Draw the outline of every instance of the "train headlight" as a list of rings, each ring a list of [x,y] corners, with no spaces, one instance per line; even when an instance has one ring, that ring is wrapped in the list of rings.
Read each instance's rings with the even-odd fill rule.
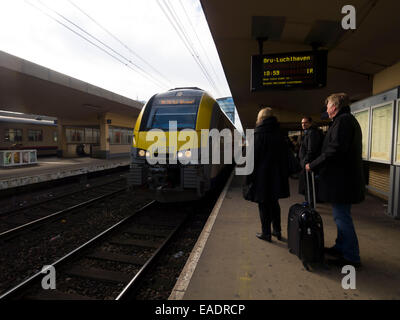
[[[139,150],[138,154],[139,154],[140,157],[144,157],[146,154],[147,153],[143,150]]]
[[[147,158],[148,157],[150,156],[150,152],[148,151],[145,152]]]
[[[185,157],[187,158],[191,158],[192,154],[193,153],[189,150],[185,151]]]
[[[176,154],[179,156],[177,157],[181,159],[183,158],[187,158],[187,159],[191,158],[192,154],[193,153],[189,150],[183,150],[185,151],[180,151]]]

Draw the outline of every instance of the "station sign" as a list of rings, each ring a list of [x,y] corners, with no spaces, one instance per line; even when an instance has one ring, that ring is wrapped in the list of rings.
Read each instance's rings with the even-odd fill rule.
[[[251,91],[260,91],[274,89],[292,89],[299,88],[304,89],[321,88],[326,86],[327,72],[327,50],[319,51],[296,52],[260,55],[253,55],[251,58]]]

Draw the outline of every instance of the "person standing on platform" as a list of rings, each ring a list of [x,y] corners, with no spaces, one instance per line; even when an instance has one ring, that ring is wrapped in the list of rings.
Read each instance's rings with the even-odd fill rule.
[[[363,174],[362,153],[362,134],[360,126],[358,122],[350,112],[349,101],[348,95],[344,93],[337,93],[329,96],[326,100],[326,106],[329,117],[333,122],[328,131],[323,143],[321,155],[311,162],[306,164],[306,170],[311,171],[318,170],[320,178],[319,193],[321,200],[332,204],[334,220],[337,226],[337,236],[335,245],[330,248],[325,248],[326,253],[337,259],[327,261],[333,264],[342,267],[345,265],[352,265],[356,268],[360,267],[361,263],[358,240],[351,215],[351,205],[362,202],[365,197],[365,183]]]
[[[308,199],[308,195],[306,187],[305,165],[316,159],[320,155],[321,151],[322,142],[323,142],[322,134],[319,130],[313,123],[311,117],[304,117],[301,121],[302,128],[304,133],[300,147],[299,156],[300,163],[302,170],[300,174],[299,181],[299,193],[305,195],[305,200],[313,207],[315,203],[315,199]],[[310,191],[311,189],[311,179],[309,182]],[[310,192],[311,196],[312,198],[312,192]]]
[[[249,188],[248,200],[258,203],[262,232],[256,234],[257,238],[270,242],[272,234],[281,240],[281,224],[280,207],[278,199],[289,197],[289,182],[288,178],[289,174],[288,163],[288,146],[286,141],[280,130],[280,125],[271,108],[267,107],[259,111],[254,134],[254,169],[252,173],[246,177],[246,184]],[[271,222],[273,227],[273,232],[271,232]]]

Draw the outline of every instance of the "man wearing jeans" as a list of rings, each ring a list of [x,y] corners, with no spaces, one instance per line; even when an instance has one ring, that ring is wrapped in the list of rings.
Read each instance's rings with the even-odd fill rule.
[[[338,259],[327,261],[341,267],[345,265],[352,265],[357,268],[361,266],[358,241],[351,215],[351,205],[363,201],[365,197],[365,185],[363,173],[362,154],[362,136],[361,129],[357,121],[350,112],[348,95],[344,93],[331,94],[326,100],[327,113],[333,122],[328,131],[323,143],[321,155],[311,162],[306,164],[306,171],[318,170],[320,175],[319,196],[321,200],[332,204],[334,220],[337,226],[337,238],[334,247],[324,249],[327,254],[333,256]]]

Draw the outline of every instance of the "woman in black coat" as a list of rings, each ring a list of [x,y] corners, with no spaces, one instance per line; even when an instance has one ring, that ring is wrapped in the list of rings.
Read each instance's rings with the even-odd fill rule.
[[[271,235],[275,236],[281,241],[281,229],[280,208],[278,199],[289,197],[288,147],[283,135],[281,134],[279,124],[276,117],[273,116],[271,108],[264,108],[259,112],[254,133],[254,168],[253,173],[247,176],[246,182],[250,187],[248,200],[258,203],[262,230],[262,233],[257,233],[258,238],[271,242]],[[271,221],[273,225],[273,231],[271,234]]]

